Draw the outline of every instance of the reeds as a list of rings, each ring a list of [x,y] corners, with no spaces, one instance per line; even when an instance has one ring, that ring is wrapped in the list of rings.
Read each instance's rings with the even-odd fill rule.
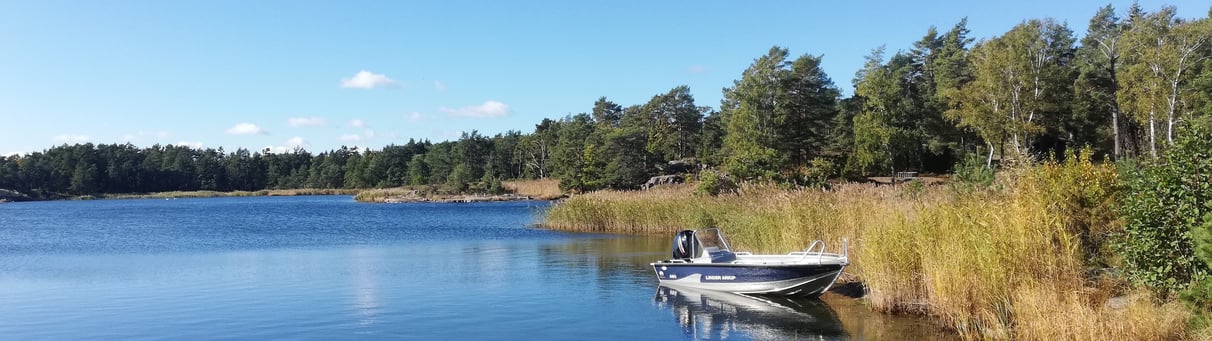
[[[357,192],[354,198],[356,202],[384,202],[387,198],[398,197],[411,197],[422,196],[417,189],[414,189],[406,187],[398,187],[396,188],[384,188],[363,190],[359,192]]]
[[[549,209],[545,226],[558,229],[636,233],[670,233],[680,229],[718,226],[725,229],[737,249],[767,253],[802,249],[815,239],[824,239],[835,251],[843,237],[849,239],[852,264],[847,270],[867,286],[869,306],[882,311],[926,314],[966,337],[1044,339],[1168,339],[1189,337],[1184,321],[1189,315],[1178,303],[1159,303],[1134,295],[1126,307],[1109,307],[1108,298],[1125,295],[1122,285],[1099,284],[1113,279],[1090,278],[1087,273],[1107,262],[1104,242],[1117,228],[1112,208],[1119,190],[1114,168],[1079,157],[1064,164],[1049,164],[1005,172],[994,190],[957,190],[947,186],[934,186],[908,191],[898,187],[843,183],[833,191],[783,190],[768,186],[742,186],[738,194],[714,197],[693,195],[691,185],[640,192],[597,192],[573,197]]]
[[[515,194],[527,196],[541,200],[553,200],[562,197],[563,195],[559,188],[559,180],[553,179],[537,179],[535,180],[524,180],[502,181],[502,187]]]

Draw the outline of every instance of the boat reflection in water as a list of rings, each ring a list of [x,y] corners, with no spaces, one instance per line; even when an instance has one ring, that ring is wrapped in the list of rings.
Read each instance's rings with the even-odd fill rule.
[[[825,302],[815,298],[798,297],[756,296],[678,287],[658,286],[654,301],[663,308],[667,307],[671,309],[687,337],[694,339],[742,339],[765,340],[818,339],[822,340],[847,339],[847,334],[835,313]]]

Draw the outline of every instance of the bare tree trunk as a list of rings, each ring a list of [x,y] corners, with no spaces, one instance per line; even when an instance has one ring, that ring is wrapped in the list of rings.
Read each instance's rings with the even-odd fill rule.
[[[986,168],[988,169],[992,169],[992,161],[994,154],[994,150],[995,150],[994,146],[991,142],[987,142],[987,143],[989,150],[986,162]]]
[[[1121,150],[1120,131],[1118,119],[1118,113],[1116,108],[1113,108],[1112,111],[1113,145],[1113,155],[1115,160],[1119,160],[1122,155]]]
[[[1167,145],[1171,146],[1174,144],[1173,135],[1173,130],[1175,123],[1175,115],[1177,106],[1178,82],[1178,77],[1181,73],[1181,70],[1180,73],[1175,79],[1171,81],[1171,92],[1168,98],[1167,125],[1166,137]]]
[[[1175,123],[1175,119],[1172,113],[1168,119],[1167,125],[1166,138],[1169,146],[1173,146],[1175,142],[1173,134]]]
[[[1111,89],[1110,93],[1111,97],[1110,109],[1112,118],[1113,142],[1113,155],[1115,160],[1119,160],[1123,156],[1121,134],[1119,123],[1120,110],[1118,102],[1118,78],[1117,71],[1119,52],[1118,46],[1119,38],[1118,36],[1111,38],[1098,40],[1099,44],[1099,49],[1108,60],[1108,70],[1111,80]]]
[[[1149,145],[1151,158],[1157,159],[1156,141],[1155,134],[1156,134],[1155,121],[1155,114],[1151,109],[1149,117]]]

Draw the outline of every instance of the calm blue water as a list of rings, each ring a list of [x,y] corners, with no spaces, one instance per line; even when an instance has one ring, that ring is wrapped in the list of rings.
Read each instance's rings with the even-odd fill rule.
[[[345,196],[69,201],[0,204],[0,338],[16,340],[41,339],[374,339],[461,340],[578,339],[620,340],[843,338],[859,336],[845,330],[835,311],[822,301],[770,301],[659,289],[646,263],[666,256],[666,239],[565,233],[530,228],[547,203],[531,202],[465,204],[360,204]]]

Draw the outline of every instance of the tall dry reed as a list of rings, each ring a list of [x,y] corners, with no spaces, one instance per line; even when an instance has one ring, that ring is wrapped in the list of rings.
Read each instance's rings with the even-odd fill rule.
[[[555,199],[563,196],[562,192],[559,188],[559,180],[553,179],[537,179],[535,180],[522,180],[502,181],[502,187],[508,191],[516,194],[528,196],[536,199],[547,200]]]
[[[852,264],[847,270],[868,286],[868,304],[879,310],[927,314],[966,337],[1044,339],[1152,339],[1187,338],[1186,311],[1175,303],[1158,304],[1140,297],[1125,307],[1108,307],[1106,300],[1123,294],[1121,285],[1097,285],[1100,279],[1089,277],[1090,270],[1106,264],[1105,239],[1117,229],[1112,206],[1119,189],[1113,166],[1091,163],[1086,155],[1061,164],[1054,163],[1004,172],[996,189],[971,191],[936,185],[920,189],[845,183],[832,191],[784,190],[768,186],[742,186],[739,193],[714,197],[692,194],[692,184],[640,192],[596,192],[574,197],[549,209],[544,225],[556,229],[669,235],[676,230],[712,226],[724,228],[738,249],[757,252],[785,252],[804,248],[812,239],[824,239],[835,251],[843,238],[849,239]]]

